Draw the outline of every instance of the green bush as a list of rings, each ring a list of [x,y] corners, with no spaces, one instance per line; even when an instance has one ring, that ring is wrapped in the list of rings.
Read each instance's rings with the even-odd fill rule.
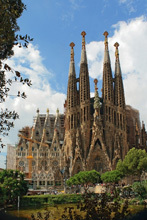
[[[146,184],[147,186],[146,182],[135,182],[134,184],[133,182],[132,188],[135,194],[136,193],[137,194],[139,198],[142,198],[140,199],[146,198],[147,194],[147,188]]]
[[[46,204],[52,205],[57,204],[61,204],[76,203],[80,201],[82,197],[80,194],[60,194],[58,195],[40,195],[28,196],[24,196],[21,201],[21,206],[26,206],[30,205],[32,206],[37,205],[35,206]]]

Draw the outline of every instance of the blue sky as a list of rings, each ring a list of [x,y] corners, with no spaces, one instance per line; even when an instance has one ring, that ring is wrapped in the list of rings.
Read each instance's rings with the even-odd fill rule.
[[[28,10],[24,12],[22,16],[19,20],[19,24],[21,28],[21,33],[23,34],[27,33],[33,37],[34,37],[33,45],[37,45],[41,55],[44,58],[43,63],[46,67],[53,75],[54,77],[50,79],[51,85],[53,82],[53,87],[57,89],[58,91],[66,93],[67,77],[67,73],[68,71],[70,50],[69,45],[72,40],[75,44],[75,62],[78,64],[80,60],[81,40],[81,36],[80,34],[82,30],[85,30],[87,34],[86,37],[86,42],[97,41],[104,40],[103,33],[106,29],[109,33],[109,37],[113,36],[114,32],[114,28],[112,26],[120,21],[125,21],[127,22],[131,19],[147,14],[147,1],[143,0],[41,0],[29,1],[25,1]],[[79,71],[79,67],[77,65],[77,75]]]
[[[79,67],[81,52],[81,33],[83,30],[87,33],[86,38],[86,45],[89,68],[91,92],[94,92],[93,78],[98,78],[99,94],[101,89],[103,64],[104,38],[103,34],[106,29],[109,33],[109,48],[112,66],[112,71],[114,71],[115,59],[114,54],[115,50],[113,45],[117,41],[119,42],[120,60],[125,89],[126,103],[132,106],[140,111],[140,118],[147,124],[147,105],[146,96],[147,90],[146,86],[147,74],[146,62],[147,52],[147,45],[146,41],[147,31],[147,0],[37,0],[33,1],[29,0],[22,1],[27,5],[27,9],[18,21],[20,28],[20,33],[23,35],[27,34],[34,38],[34,40],[28,49],[23,49],[14,48],[15,56],[7,61],[9,65],[18,70],[24,75],[31,78],[33,84],[31,88],[23,87],[19,84],[12,86],[10,93],[15,94],[17,90],[21,89],[27,93],[27,100],[24,100],[8,97],[5,103],[1,106],[16,110],[20,114],[20,119],[16,121],[15,128],[11,130],[9,137],[3,138],[4,144],[15,144],[18,140],[18,130],[27,125],[32,126],[33,122],[33,116],[35,116],[38,107],[41,113],[46,113],[46,109],[50,108],[50,113],[54,113],[58,107],[63,114],[63,104],[66,98],[68,75],[70,56],[70,49],[69,44],[73,41],[75,44],[75,63],[77,78],[79,74]],[[6,147],[0,155],[0,167],[4,167],[4,163],[6,152]]]

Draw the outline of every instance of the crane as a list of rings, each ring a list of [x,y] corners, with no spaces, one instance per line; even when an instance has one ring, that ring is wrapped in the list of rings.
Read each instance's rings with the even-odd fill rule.
[[[28,154],[27,158],[28,160],[29,170],[28,174],[28,178],[31,182],[32,176],[32,158],[33,160],[32,151],[32,143],[36,143],[41,145],[44,146],[48,147],[48,144],[43,143],[38,141],[34,139],[34,141],[32,138],[28,138],[21,134],[17,135],[23,139],[27,140],[29,143]]]

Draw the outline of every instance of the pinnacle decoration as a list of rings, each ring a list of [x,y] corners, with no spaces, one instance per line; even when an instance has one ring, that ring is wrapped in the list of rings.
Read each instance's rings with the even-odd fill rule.
[[[84,31],[81,32],[82,38],[82,47],[86,48],[85,47],[85,38],[86,32]]]
[[[97,79],[94,79],[95,87],[95,91],[94,104],[94,109],[100,109],[100,101],[98,91],[97,85],[98,81]]]
[[[119,43],[117,41],[114,45],[116,47],[115,54],[117,60],[119,57],[119,50],[118,52]]]
[[[106,49],[108,49],[108,37],[109,33],[106,31],[102,34],[105,36],[105,42],[104,40],[105,48]]]
[[[72,48],[76,45],[72,42],[70,43],[71,51],[71,61],[74,61],[74,49]]]

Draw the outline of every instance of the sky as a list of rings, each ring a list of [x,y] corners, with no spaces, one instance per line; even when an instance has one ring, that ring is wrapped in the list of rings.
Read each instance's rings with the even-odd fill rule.
[[[147,0],[34,0],[23,0],[27,7],[27,9],[18,20],[18,24],[20,28],[19,34],[23,35],[27,34],[34,39],[31,43],[28,48],[14,48],[15,55],[10,59],[5,62],[15,69],[21,72],[24,77],[28,77],[32,82],[32,87],[23,86],[18,83],[14,83],[7,98],[5,103],[1,104],[1,108],[7,108],[11,110],[15,110],[19,115],[19,119],[15,121],[15,127],[9,132],[9,136],[3,138],[3,143],[15,145],[18,141],[18,130],[25,126],[33,126],[33,118],[36,114],[36,110],[39,108],[41,114],[45,114],[48,107],[51,113],[55,114],[57,107],[62,114],[64,111],[63,105],[66,99],[68,76],[70,57],[70,50],[69,43],[74,42],[75,61],[76,75],[79,76],[79,70],[82,42],[81,32],[86,31],[86,46],[89,70],[91,94],[94,92],[94,78],[98,78],[98,84],[99,94],[101,95],[104,46],[104,31],[108,31],[109,50],[113,75],[114,77],[115,59],[115,52],[114,43],[118,41],[119,45],[120,62],[124,85],[126,104],[130,105],[134,108],[139,110],[140,114],[140,120],[145,122],[147,127],[147,101],[146,97],[147,91],[147,38]],[[0,167],[5,169],[6,156],[7,148],[5,147],[0,154]],[[18,90],[25,91],[27,98],[26,100],[10,95],[16,95]]]

